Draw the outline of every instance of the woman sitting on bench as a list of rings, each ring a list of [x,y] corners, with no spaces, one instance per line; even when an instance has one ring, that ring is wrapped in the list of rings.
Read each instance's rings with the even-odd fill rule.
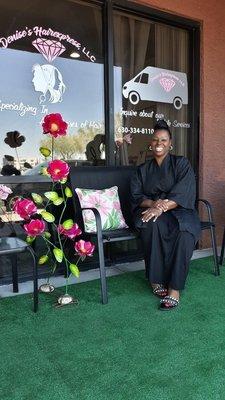
[[[170,310],[179,305],[179,293],[184,287],[188,272],[189,264],[194,248],[201,231],[199,218],[195,209],[196,187],[194,172],[188,160],[184,157],[168,154],[172,150],[171,139],[171,133],[166,122],[161,120],[155,126],[150,148],[153,155],[152,159],[139,167],[131,182],[131,193],[136,227],[140,229],[144,252],[147,278],[151,285],[154,294],[161,298],[160,305],[160,310]]]

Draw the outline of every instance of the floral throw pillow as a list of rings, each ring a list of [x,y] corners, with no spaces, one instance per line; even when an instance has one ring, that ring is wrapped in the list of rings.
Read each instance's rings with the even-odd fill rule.
[[[98,190],[77,188],[75,189],[79,199],[82,208],[87,207],[92,207],[97,208],[101,216],[102,230],[113,230],[125,228],[129,228],[126,223],[122,214],[118,192],[118,186],[114,186],[106,189]],[[86,232],[96,232],[96,226],[95,217],[93,211],[89,210],[82,210],[85,229]]]

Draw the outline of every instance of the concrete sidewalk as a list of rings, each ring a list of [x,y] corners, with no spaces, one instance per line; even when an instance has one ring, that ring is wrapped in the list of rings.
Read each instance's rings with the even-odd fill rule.
[[[107,277],[118,275],[122,273],[136,271],[144,269],[144,261],[139,261],[137,262],[133,262],[121,264],[106,268],[106,273]],[[16,296],[22,294],[31,293],[33,290],[33,281],[27,281],[25,282],[19,283],[19,293],[13,293],[12,284],[0,286],[0,297],[5,297]],[[95,279],[99,279],[99,268],[86,271],[80,273],[79,279],[72,276],[69,282],[71,284],[75,284],[83,282],[90,281]],[[212,255],[212,249],[206,249],[202,250],[196,250],[194,251],[192,259],[196,259],[206,257]],[[57,287],[65,286],[65,279],[63,276],[51,277],[50,283]],[[39,279],[39,286],[47,281],[45,279]]]

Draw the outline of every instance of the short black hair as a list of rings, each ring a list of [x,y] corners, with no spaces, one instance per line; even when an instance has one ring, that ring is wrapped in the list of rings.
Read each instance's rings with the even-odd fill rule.
[[[154,127],[154,133],[159,130],[166,130],[168,132],[170,139],[172,139],[172,135],[168,125],[166,121],[164,120],[158,120],[155,126]]]

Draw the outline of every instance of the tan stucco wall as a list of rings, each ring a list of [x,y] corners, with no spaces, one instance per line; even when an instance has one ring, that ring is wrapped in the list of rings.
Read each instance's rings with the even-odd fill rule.
[[[196,20],[201,22],[201,85],[200,136],[199,156],[200,160],[200,180],[199,184],[200,196],[209,200],[213,206],[217,229],[218,245],[220,245],[221,235],[222,230],[225,223],[225,0],[214,1],[212,0],[150,0],[140,1],[135,2],[171,13]],[[208,239],[205,235],[202,246],[206,247],[210,244]]]

